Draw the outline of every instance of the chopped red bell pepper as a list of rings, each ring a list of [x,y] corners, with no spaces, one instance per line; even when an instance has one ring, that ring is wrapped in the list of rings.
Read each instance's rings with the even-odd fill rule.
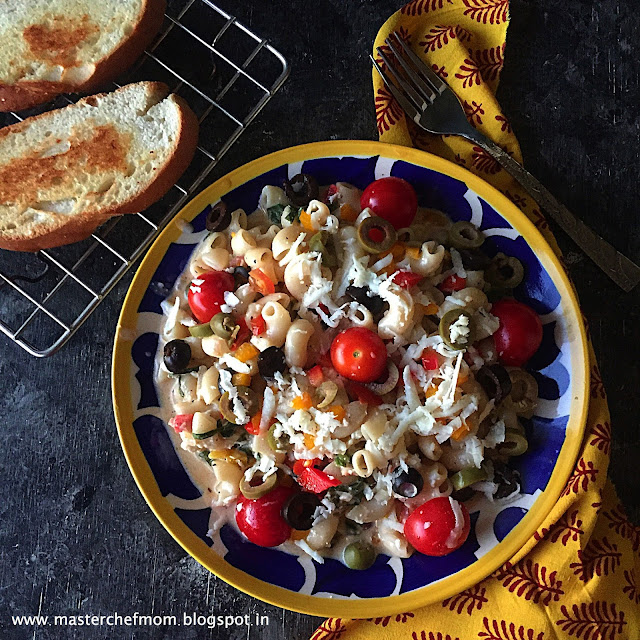
[[[193,414],[178,414],[169,421],[169,425],[174,428],[175,432],[178,433],[185,431],[191,433],[192,431]]]
[[[410,271],[400,271],[393,277],[393,282],[398,285],[404,289],[408,289],[415,285],[423,279],[423,276],[417,274]]]
[[[440,365],[438,355],[433,349],[426,349],[423,353],[421,358],[423,366],[425,370],[430,371],[436,370],[440,368]]]
[[[321,365],[316,365],[307,371],[307,376],[311,385],[314,387],[319,387],[324,380],[324,374]]]
[[[303,470],[298,479],[299,484],[306,490],[315,493],[321,493],[332,487],[339,486],[341,481],[314,467],[310,467]]]
[[[442,292],[446,293],[450,293],[464,289],[466,286],[466,278],[459,277],[455,274],[452,274],[445,279],[438,287]]]
[[[296,460],[293,466],[293,471],[295,475],[300,476],[305,469],[312,467],[321,462],[320,459],[299,459],[301,460]]]
[[[382,398],[372,391],[363,385],[351,381],[347,383],[347,390],[350,395],[356,398],[360,402],[372,406],[378,406],[382,404]]]
[[[259,336],[263,334],[266,330],[266,322],[262,315],[259,315],[251,320],[251,331],[254,336]]]
[[[231,346],[231,351],[235,351],[238,347],[248,339],[251,333],[243,317],[239,317],[236,321],[239,327],[239,330],[234,341]]]

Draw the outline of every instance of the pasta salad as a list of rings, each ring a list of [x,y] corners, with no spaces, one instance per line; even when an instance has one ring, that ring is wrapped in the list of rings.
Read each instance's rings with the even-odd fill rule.
[[[157,381],[168,422],[183,449],[201,459],[196,465],[212,496],[212,532],[231,522],[253,543],[308,555],[321,563],[326,556],[339,558],[351,569],[368,569],[380,553],[403,558],[413,554],[446,555],[463,545],[471,526],[466,502],[479,492],[494,501],[519,491],[519,477],[508,460],[527,451],[527,440],[521,418],[531,417],[538,397],[536,380],[522,368],[540,345],[543,327],[534,309],[511,298],[511,291],[523,280],[524,266],[514,257],[483,252],[484,234],[470,222],[452,222],[441,212],[419,206],[411,184],[394,176],[377,180],[362,191],[344,182],[320,188],[312,175],[300,174],[280,186],[264,186],[255,212],[230,211],[223,201],[208,209],[207,232],[163,307],[166,318],[157,358]]]

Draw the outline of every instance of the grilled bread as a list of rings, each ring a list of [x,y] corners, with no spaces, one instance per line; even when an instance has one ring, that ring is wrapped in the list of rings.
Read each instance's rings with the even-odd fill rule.
[[[87,97],[72,105],[36,116],[0,130],[0,248],[21,251],[34,251],[83,240],[111,216],[141,211],[163,196],[189,165],[197,146],[198,124],[196,116],[181,98],[169,92],[164,83],[142,82],[125,86],[115,92]]]
[[[0,111],[15,111],[41,104],[63,92],[90,92],[98,89],[133,63],[155,36],[163,22],[166,0],[0,0]]]

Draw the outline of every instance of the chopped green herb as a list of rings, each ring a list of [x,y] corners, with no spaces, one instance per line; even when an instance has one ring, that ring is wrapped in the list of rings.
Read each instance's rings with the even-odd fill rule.
[[[296,212],[292,207],[289,207],[289,210],[284,212],[284,217],[289,223],[293,224],[299,220],[301,214],[304,209],[303,207],[299,207]]]
[[[239,426],[227,420],[223,419],[218,422],[217,431],[222,438],[227,438],[233,435],[238,427]]]
[[[337,454],[334,458],[335,463],[339,466],[341,467],[345,467],[350,465],[351,463],[351,456],[347,454]]]
[[[199,368],[200,367],[193,367],[185,370],[180,373],[176,373],[168,372],[168,376],[171,378],[178,378],[180,379],[182,375],[184,375],[188,373],[197,372]]]
[[[281,225],[281,221],[283,213],[288,209],[291,209],[290,205],[277,204],[267,209],[267,214],[270,222],[274,224]]]

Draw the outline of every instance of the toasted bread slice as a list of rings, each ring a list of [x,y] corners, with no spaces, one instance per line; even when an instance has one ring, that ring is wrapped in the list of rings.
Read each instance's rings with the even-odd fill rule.
[[[90,92],[98,89],[132,64],[154,37],[162,25],[166,4],[165,0],[0,0],[0,111],[16,111],[40,104],[63,92]]]
[[[198,122],[196,116],[181,98],[174,94],[168,95],[168,88],[162,83],[143,82],[125,86],[115,92],[87,97],[72,105],[36,116],[0,130],[0,248],[21,251],[33,251],[71,243],[88,237],[95,228],[114,215],[141,211],[163,196],[189,165],[197,146]]]

